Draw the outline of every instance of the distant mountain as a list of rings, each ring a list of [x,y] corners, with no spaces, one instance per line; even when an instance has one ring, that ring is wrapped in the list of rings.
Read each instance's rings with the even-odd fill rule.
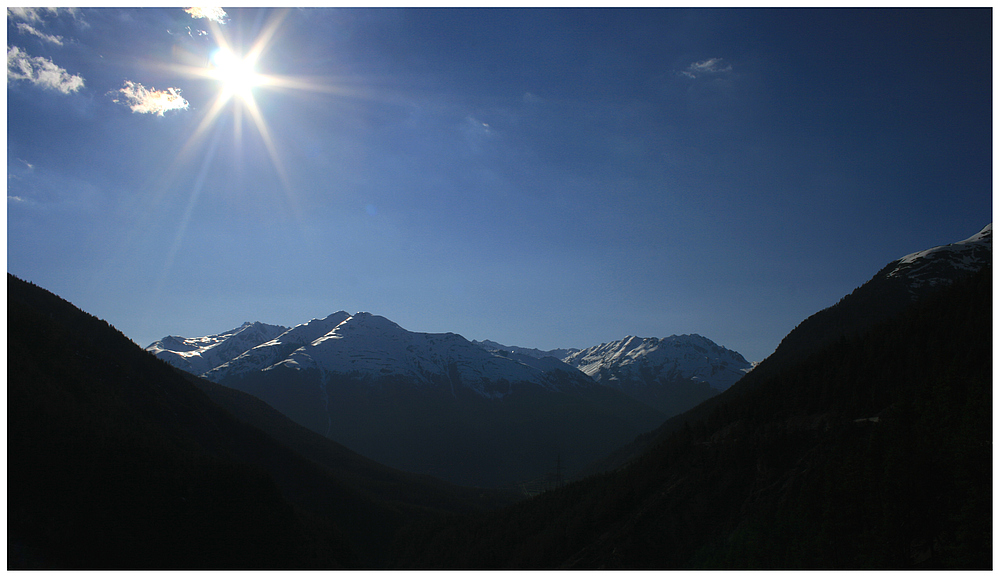
[[[493,486],[542,478],[558,461],[570,469],[580,467],[661,423],[665,415],[611,388],[600,385],[579,370],[554,358],[537,358],[513,352],[490,352],[454,333],[437,334],[410,332],[386,318],[368,313],[349,315],[343,312],[296,327],[257,345],[202,374],[208,379],[256,396],[301,424],[379,462],[408,471],[424,473],[464,485]],[[176,352],[165,350],[165,342],[202,343],[201,339],[175,340],[162,340],[149,350],[169,363],[177,359]]]
[[[107,323],[85,313],[43,289],[8,275],[7,485],[13,499],[8,510],[8,568],[88,569],[299,568],[376,567],[389,565],[398,534],[410,524],[421,525],[456,514],[511,502],[506,495],[454,486],[432,478],[405,473],[377,464],[295,423],[254,397],[192,376],[155,359]]]
[[[254,322],[246,322],[242,326],[219,334],[194,338],[186,338],[174,336],[168,336],[150,345],[146,349],[158,357],[181,369],[196,375],[200,375],[233,359],[249,349],[274,338],[286,331],[285,327]]]
[[[988,255],[979,254],[975,262],[957,259],[952,250],[929,252],[921,266],[939,266],[937,291],[918,291],[916,302],[904,291],[902,308],[857,331],[840,334],[781,366],[769,358],[730,389],[668,422],[657,437],[627,463],[499,511],[469,517],[423,537],[398,564],[415,568],[574,569],[988,569],[993,567],[992,272]],[[875,278],[865,292],[885,281],[901,260]],[[980,269],[963,277],[950,277],[957,265]],[[919,277],[902,276],[909,289]]]
[[[684,411],[726,389],[752,369],[752,365],[740,354],[722,347],[699,335],[676,335],[660,339],[630,336],[618,341],[588,348],[569,355],[563,360],[568,364],[576,367],[600,383],[613,387],[671,416]]]
[[[218,382],[250,372],[258,371],[280,362],[300,347],[306,346],[334,329],[351,316],[345,312],[341,311],[322,319],[315,319],[287,330],[272,339],[253,346],[227,361],[216,365],[200,374],[212,381]],[[151,346],[147,350],[170,363],[169,359]]]
[[[536,348],[526,348],[515,346],[508,346],[489,340],[477,341],[473,339],[472,343],[481,347],[489,351],[501,351],[511,353],[515,353],[535,358],[553,357],[557,359],[563,359],[576,352],[580,349],[566,349],[540,350]]]
[[[676,335],[660,339],[629,336],[621,340],[583,349],[559,349],[546,351],[503,345],[489,340],[472,342],[496,354],[515,355],[525,363],[530,359],[550,359],[550,363],[560,359],[562,363],[579,370],[599,383],[618,390],[670,416],[678,414],[723,391],[753,368],[739,353],[726,349],[699,335]]]
[[[775,376],[838,341],[862,334],[879,323],[899,314],[911,305],[992,264],[991,232],[993,227],[990,223],[978,233],[962,241],[909,254],[886,265],[868,281],[835,304],[812,315],[800,323],[781,341],[776,350],[723,395],[706,401],[683,414],[672,417],[655,430],[640,436],[584,471],[592,473],[616,468],[636,457],[691,421],[708,417],[730,395],[757,387],[759,383]]]

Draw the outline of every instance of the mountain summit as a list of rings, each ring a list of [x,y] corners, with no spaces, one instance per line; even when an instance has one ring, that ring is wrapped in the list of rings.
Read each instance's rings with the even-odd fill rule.
[[[889,263],[865,283],[833,305],[814,314],[803,321],[784,338],[771,356],[764,360],[755,371],[771,372],[771,368],[799,360],[818,348],[840,338],[860,333],[877,323],[900,312],[914,302],[992,264],[992,224],[988,224],[976,234],[964,240],[911,253]]]
[[[725,348],[700,335],[675,335],[664,338],[647,338],[628,336],[620,340],[583,349],[561,349],[546,351],[503,345],[492,341],[472,342],[496,354],[514,356],[526,363],[534,359],[564,364],[577,369],[597,382],[620,391],[670,416],[680,413],[726,389],[752,369],[752,365],[740,354]]]
[[[341,310],[322,319],[315,319],[287,330],[270,340],[263,342],[244,351],[234,358],[201,374],[211,381],[220,382],[232,377],[263,369],[280,362],[297,349],[307,345],[331,331],[351,316]],[[147,348],[155,354],[170,361],[151,349]]]
[[[890,264],[891,270],[884,276],[888,278],[902,278],[906,280],[911,290],[911,296],[915,299],[917,290],[926,287],[933,287],[944,284],[950,284],[956,276],[977,271],[987,262],[991,261],[992,222],[976,234],[962,241],[909,254]]]
[[[339,324],[331,331],[293,353],[280,364],[291,369],[311,369],[369,380],[391,375],[409,379],[424,386],[444,383],[454,394],[454,387],[466,387],[486,398],[502,397],[511,391],[502,384],[529,383],[546,388],[557,388],[557,383],[545,377],[545,372],[508,357],[494,355],[453,333],[438,334],[410,332],[384,317],[367,313],[358,313]]]
[[[740,354],[720,346],[705,337],[694,335],[675,335],[660,339],[629,336],[621,340],[585,349],[567,356],[564,360],[600,383],[619,390],[671,416],[684,411],[726,389],[752,369],[752,365]]]
[[[548,364],[536,357],[504,352],[491,352],[453,333],[423,333],[407,331],[387,318],[366,312],[350,315],[342,311],[289,328],[247,322],[239,328],[212,336],[189,338],[168,336],[145,348],[158,357],[177,367],[219,383],[227,382],[254,372],[269,371],[280,366],[289,370],[310,370],[374,381],[391,376],[408,379],[421,385],[444,384],[453,390],[455,386],[466,387],[486,398],[502,397],[509,392],[502,384],[529,383],[548,389],[555,389],[571,383],[588,383],[587,376],[562,363]],[[559,381],[546,374],[557,368],[565,375]]]
[[[202,337],[188,338],[173,336],[166,337],[149,345],[146,350],[174,366],[196,375],[200,375],[231,360],[251,348],[276,337],[288,329],[281,326],[264,324],[259,322],[247,322],[239,327],[219,334]]]
[[[621,340],[588,348],[570,355],[564,360],[598,381],[609,384],[629,380],[649,380],[702,382],[719,391],[723,391],[750,370],[751,364],[740,354],[720,346],[699,334],[686,335],[675,335],[661,339],[629,336]]]

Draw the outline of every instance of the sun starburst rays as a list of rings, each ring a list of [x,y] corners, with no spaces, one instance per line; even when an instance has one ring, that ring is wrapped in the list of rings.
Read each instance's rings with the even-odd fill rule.
[[[279,76],[261,73],[256,68],[280,27],[288,11],[279,11],[273,16],[255,39],[249,50],[243,53],[230,42],[220,25],[214,22],[208,23],[218,47],[211,53],[208,64],[199,66],[185,65],[171,66],[175,71],[184,75],[214,81],[219,86],[216,95],[202,115],[196,127],[178,153],[176,161],[193,158],[195,152],[201,148],[210,129],[215,126],[224,110],[231,108],[233,114],[234,146],[240,150],[244,139],[243,118],[248,115],[263,144],[270,162],[280,180],[283,192],[297,214],[297,204],[274,137],[255,94],[255,90],[289,84]],[[297,87],[306,88],[302,84],[293,82]]]
[[[254,60],[249,56],[241,58],[228,49],[220,48],[214,52],[211,58],[214,65],[213,76],[220,84],[224,99],[239,98],[246,102],[251,102],[253,98],[253,88],[263,84],[264,77],[256,72]]]
[[[280,29],[289,11],[275,11],[264,24],[249,46],[231,40],[222,26],[214,22],[207,22],[214,45],[211,51],[201,52],[174,51],[172,62],[148,62],[148,66],[160,68],[176,76],[198,79],[205,83],[203,87],[212,89],[207,98],[199,103],[192,98],[192,107],[197,113],[194,125],[169,164],[151,187],[157,198],[162,198],[177,180],[190,173],[190,167],[201,167],[187,203],[186,215],[209,193],[207,176],[226,158],[234,159],[237,174],[246,169],[254,172],[254,181],[261,182],[269,176],[261,172],[270,169],[277,180],[277,189],[270,193],[281,198],[289,216],[300,223],[306,219],[282,157],[284,139],[289,138],[284,125],[270,126],[268,114],[281,115],[279,108],[286,99],[311,95],[339,101],[395,101],[399,98],[374,89],[371,78],[287,75],[271,73],[267,68],[275,59],[269,59],[269,50],[281,40]],[[272,205],[273,199],[257,199],[265,203],[255,203],[248,191],[232,190],[239,195],[238,202],[249,208]],[[222,146],[221,133],[232,129],[232,141],[228,151]],[[186,223],[177,232],[177,244],[186,233]],[[235,186],[246,181],[241,178],[227,179]],[[230,123],[224,123],[226,110],[232,114]],[[171,254],[166,269],[174,262]]]

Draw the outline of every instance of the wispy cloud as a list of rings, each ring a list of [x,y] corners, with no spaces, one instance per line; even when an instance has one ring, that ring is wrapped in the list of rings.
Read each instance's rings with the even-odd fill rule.
[[[56,65],[50,60],[43,57],[32,57],[17,46],[8,48],[8,80],[26,80],[38,86],[48,89],[54,89],[66,94],[77,91],[84,86],[84,80],[81,76],[69,74],[66,70]]]
[[[22,164],[14,163],[8,163],[7,172],[7,183],[8,189],[7,198],[8,202],[21,203],[28,203],[25,198],[11,193],[11,189],[12,183],[17,183],[23,181],[23,177],[34,171],[34,165],[22,159],[18,158],[16,160]]]
[[[15,20],[23,20],[27,22],[42,22],[45,17],[53,17],[58,16],[60,12],[68,14],[81,26],[89,27],[89,25],[80,18],[80,13],[79,8],[75,7],[67,8],[55,8],[51,7],[47,8],[9,7],[7,9],[8,18]]]
[[[184,10],[193,17],[192,18],[206,18],[223,25],[227,16],[226,12],[220,7],[191,7]]]
[[[9,7],[7,10],[8,16],[17,19],[24,20],[28,22],[39,22],[43,19],[41,14],[43,10],[52,14],[57,14],[57,8],[37,8],[15,7]]]
[[[732,66],[728,64],[723,65],[723,59],[719,58],[710,58],[703,61],[691,63],[686,70],[679,73],[690,78],[695,78],[702,75],[713,74],[727,73],[732,71]]]
[[[189,103],[180,96],[180,88],[168,88],[164,90],[148,89],[139,83],[126,80],[124,87],[115,92],[122,94],[120,98],[112,99],[116,103],[121,102],[127,105],[134,113],[145,113],[163,116],[165,111],[187,109]]]
[[[28,24],[22,22],[17,24],[18,31],[24,34],[30,34],[38,37],[45,41],[61,46],[63,45],[63,40],[61,36],[56,36],[43,33]]]
[[[540,103],[544,102],[541,97],[533,93],[529,92],[525,92],[522,98],[523,102],[531,104]]]

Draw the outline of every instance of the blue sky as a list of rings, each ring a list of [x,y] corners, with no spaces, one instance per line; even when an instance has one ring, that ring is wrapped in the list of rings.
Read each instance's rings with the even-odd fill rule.
[[[821,10],[337,9],[192,11],[160,9],[8,10],[7,159],[7,271],[48,289],[106,320],[143,346],[165,335],[204,336],[256,320],[290,326],[340,310],[378,313],[413,331],[447,332],[539,349],[591,346],[625,337],[698,333],[758,361],[806,316],[835,303],[894,258],[971,236],[992,220],[991,10]],[[241,88],[220,78],[219,48],[252,60],[256,75]]]

